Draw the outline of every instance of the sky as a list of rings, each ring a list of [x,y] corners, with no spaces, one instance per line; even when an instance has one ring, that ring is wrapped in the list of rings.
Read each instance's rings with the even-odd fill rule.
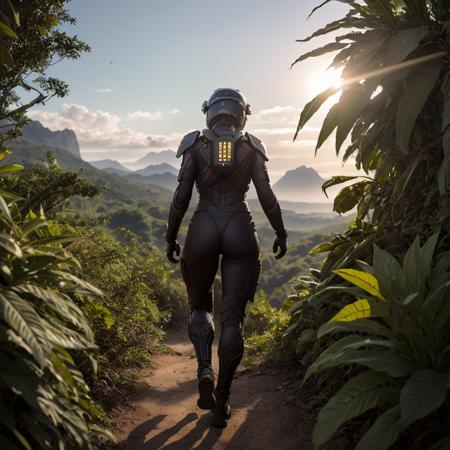
[[[247,129],[265,142],[269,153],[269,171],[274,181],[286,171],[302,165],[313,166],[324,178],[337,174],[355,173],[351,163],[343,167],[335,153],[332,138],[314,158],[315,140],[327,107],[302,131],[296,141],[292,142],[300,111],[307,102],[339,75],[326,72],[331,56],[315,58],[290,68],[290,64],[301,54],[326,42],[330,38],[319,38],[308,44],[295,42],[327,23],[345,15],[346,7],[338,2],[332,2],[307,19],[309,11],[320,2],[315,0],[135,0],[126,2],[115,0],[73,0],[69,5],[69,11],[77,20],[77,25],[63,28],[88,43],[92,50],[77,60],[62,61],[51,68],[49,74],[65,80],[70,86],[70,94],[62,99],[55,98],[31,111],[31,116],[53,130],[71,128],[77,133],[83,159],[90,161],[109,158],[124,162],[134,161],[149,152],[176,148],[184,133],[205,127],[205,118],[201,110],[202,103],[218,87],[239,88],[251,105],[252,115],[248,118]]]

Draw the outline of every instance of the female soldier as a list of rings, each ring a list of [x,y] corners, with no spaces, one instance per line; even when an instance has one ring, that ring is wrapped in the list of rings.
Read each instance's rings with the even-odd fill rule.
[[[259,201],[276,234],[273,249],[277,259],[285,255],[287,234],[283,224],[279,203],[271,188],[265,163],[268,159],[264,143],[249,133],[242,134],[250,108],[242,94],[235,89],[217,89],[203,105],[207,127],[203,132],[195,131],[184,136],[177,151],[177,157],[183,157],[178,179],[179,183],[174,195],[170,210],[166,235],[168,260],[178,262],[174,255],[180,256],[180,247],[177,241],[177,235],[184,215],[189,205],[194,182],[199,193],[199,201],[188,230],[181,259],[181,268],[189,297],[190,313],[188,332],[194,347],[198,363],[199,396],[198,407],[213,410],[212,426],[225,427],[232,411],[228,400],[233,377],[243,355],[242,326],[247,302],[253,300],[260,272],[260,253],[258,240],[246,200],[246,193],[252,180],[255,186]],[[218,350],[219,360],[219,372],[217,384],[214,391],[214,376],[211,364],[211,349],[214,336],[212,287],[218,266],[221,254],[222,300],[220,313],[221,333]]]

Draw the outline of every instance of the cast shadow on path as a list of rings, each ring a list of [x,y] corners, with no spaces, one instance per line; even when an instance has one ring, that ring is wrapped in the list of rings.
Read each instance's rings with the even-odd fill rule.
[[[185,450],[195,448],[195,449],[208,450],[212,449],[222,433],[222,429],[212,428],[209,425],[211,418],[207,412],[199,418],[197,413],[192,412],[188,414],[178,422],[172,426],[163,430],[148,440],[146,440],[147,433],[156,428],[157,424],[164,420],[165,416],[161,415],[154,417],[139,425],[130,433],[127,439],[122,445],[126,448],[132,448],[138,450]],[[187,426],[196,419],[197,421],[194,427],[181,438],[167,445],[164,444],[173,437],[181,432],[183,428]]]

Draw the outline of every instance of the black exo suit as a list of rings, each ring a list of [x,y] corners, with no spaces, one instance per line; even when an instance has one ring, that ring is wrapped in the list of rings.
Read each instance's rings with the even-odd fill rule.
[[[216,391],[216,399],[225,403],[228,399],[233,377],[243,355],[242,327],[246,304],[253,299],[260,274],[260,252],[258,240],[246,200],[246,193],[252,180],[263,209],[278,237],[285,242],[286,236],[279,204],[270,186],[266,164],[267,158],[264,144],[250,134],[223,128],[189,133],[182,140],[176,156],[183,157],[178,179],[179,183],[171,205],[166,238],[168,242],[175,242],[181,222],[190,202],[194,182],[199,193],[199,201],[189,226],[181,259],[182,274],[187,287],[191,314],[188,330],[193,343],[198,361],[199,377],[202,370],[211,370],[211,349],[214,333],[212,317],[213,302],[212,287],[221,254],[222,300],[220,313],[221,333],[219,345],[219,373]],[[223,173],[217,169],[214,151],[218,137],[229,139],[233,148],[233,169]]]

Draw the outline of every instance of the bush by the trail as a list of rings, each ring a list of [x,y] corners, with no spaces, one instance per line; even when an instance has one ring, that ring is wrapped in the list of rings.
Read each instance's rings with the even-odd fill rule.
[[[0,197],[0,349],[0,439],[2,448],[20,449],[92,449],[92,435],[98,433],[106,435],[94,422],[101,418],[102,410],[92,401],[87,384],[75,361],[81,358],[90,368],[91,373],[95,373],[96,367],[94,355],[96,347],[89,324],[75,301],[80,295],[89,298],[102,296],[98,290],[77,276],[80,272],[79,263],[62,248],[61,243],[68,240],[58,232],[58,227],[49,225],[44,219],[36,217],[31,211],[23,221],[14,202],[8,207],[3,197]],[[15,197],[6,193],[10,199]]]
[[[448,332],[450,325],[450,252],[444,252],[433,265],[433,255],[438,239],[437,233],[421,247],[418,237],[407,251],[401,267],[394,257],[379,248],[375,247],[373,267],[364,265],[364,271],[352,269],[342,269],[337,274],[351,283],[355,301],[345,307],[319,329],[319,337],[339,334],[340,338],[327,347],[309,367],[305,378],[342,366],[355,365],[364,370],[346,382],[320,411],[314,433],[314,444],[319,447],[328,441],[342,424],[376,408],[376,419],[357,445],[358,449],[389,449],[405,430],[414,431],[416,448],[444,449],[450,446],[450,422],[448,413],[450,406],[450,336]]]
[[[92,325],[99,350],[99,381],[96,388],[107,387],[103,390],[105,394],[119,385],[128,381],[123,375],[123,369],[142,366],[149,361],[150,355],[159,345],[164,335],[163,326],[169,322],[172,314],[177,316],[184,307],[184,293],[181,283],[174,275],[174,268],[165,262],[160,254],[145,246],[131,233],[125,230],[118,231],[115,235],[100,227],[80,227],[75,230],[78,236],[78,240],[71,245],[70,250],[80,262],[85,277],[101,289],[105,295],[101,300],[87,299],[81,306]]]
[[[328,33],[341,33],[336,39],[299,57],[294,64],[314,56],[336,51],[331,67],[342,70],[343,84],[340,88],[329,87],[306,105],[301,113],[297,133],[305,126],[327,99],[340,91],[340,98],[329,110],[322,124],[316,149],[336,130],[336,152],[348,141],[343,158],[344,162],[354,160],[356,169],[365,171],[368,177],[336,176],[324,183],[323,189],[343,183],[354,182],[341,190],[334,200],[334,210],[342,214],[356,208],[356,217],[345,233],[337,233],[328,241],[316,247],[311,253],[327,253],[321,269],[302,281],[307,297],[299,296],[289,330],[294,337],[292,343],[307,366],[325,345],[326,348],[308,371],[323,374],[331,385],[336,382],[335,372],[324,368],[364,366],[372,370],[355,376],[351,371],[337,380],[341,389],[321,411],[315,434],[315,444],[318,449],[343,422],[363,414],[361,419],[379,416],[357,446],[357,450],[385,450],[407,433],[417,448],[430,448],[435,438],[444,438],[431,448],[449,448],[450,442],[443,432],[448,425],[448,379],[448,335],[448,307],[442,296],[447,291],[446,254],[450,240],[450,212],[448,205],[450,190],[450,84],[448,58],[450,51],[450,5],[447,0],[426,1],[366,1],[348,2],[349,10],[346,16],[327,25],[306,38],[305,42]],[[357,318],[372,300],[363,298],[354,303],[353,295],[362,293],[341,274],[356,272],[362,268],[369,280],[375,272],[384,298],[375,319],[363,318],[359,324],[349,320],[350,311]],[[411,249],[414,257],[405,257],[403,271],[395,260],[402,260],[416,235],[424,241],[440,231],[435,257],[441,266],[431,275],[421,264],[420,257],[431,265],[431,256],[420,254],[416,243]],[[316,342],[317,328],[340,311],[335,330],[355,332],[334,343],[336,337],[330,334]],[[385,256],[382,268],[375,260],[382,252],[373,248],[384,248],[392,257]],[[313,312],[310,324],[303,313]],[[326,6],[327,0],[314,9]],[[407,276],[406,287],[400,287]],[[441,271],[441,279],[433,278]]]
[[[283,359],[287,360],[289,356],[286,352],[282,352],[283,342],[283,337],[289,318],[284,308],[278,308],[271,306],[264,292],[260,291],[255,297],[254,302],[249,304],[247,308],[244,329],[245,335],[244,346],[245,344],[244,364],[254,365],[263,362],[279,362]]]

